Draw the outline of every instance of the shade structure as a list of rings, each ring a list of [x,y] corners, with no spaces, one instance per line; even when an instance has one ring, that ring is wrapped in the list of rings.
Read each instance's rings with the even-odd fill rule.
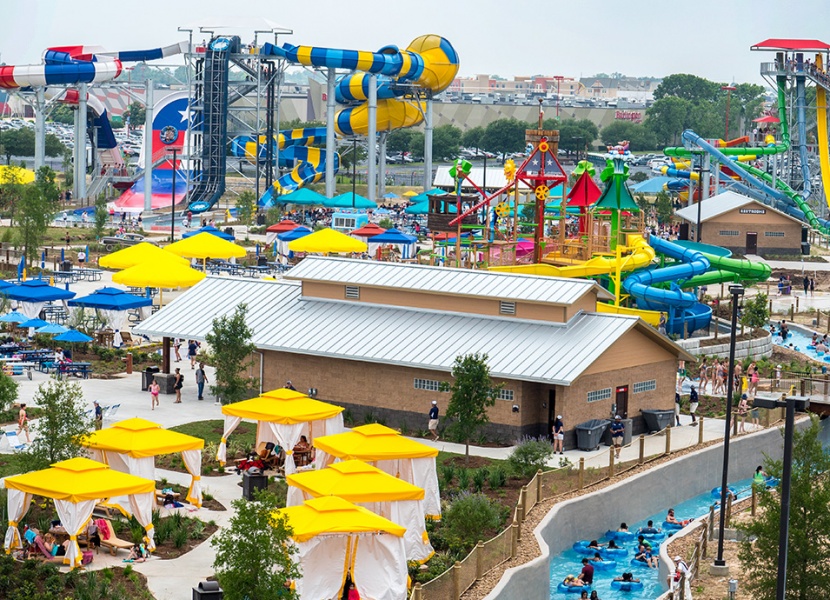
[[[0,317],[0,322],[13,323],[21,323],[30,319],[27,316],[17,311],[12,311]]]
[[[69,330],[56,336],[53,340],[66,343],[85,343],[93,341],[93,338],[79,331],[70,328]]]
[[[312,233],[310,229],[304,226],[299,226],[291,230],[278,234],[277,238],[281,241],[285,241],[287,242],[295,240],[310,234]]]
[[[271,225],[266,228],[266,245],[272,244],[277,238],[278,234],[290,231],[300,226],[295,222],[288,219],[286,219]]]
[[[351,192],[346,192],[325,201],[325,206],[336,208],[353,208],[364,209],[377,208],[377,203],[359,195]]]
[[[56,335],[66,333],[69,329],[57,323],[51,323],[37,329],[36,328],[36,333],[41,334],[52,335]]]
[[[771,115],[766,115],[759,118],[753,120],[753,122],[758,123],[775,124],[780,123],[780,119],[778,117]]]
[[[165,251],[155,245],[145,242],[141,242],[135,245],[127,247],[100,258],[98,262],[99,266],[106,268],[117,269],[125,269],[143,263],[164,261],[177,262],[183,265],[188,265],[187,260]]]
[[[248,252],[240,246],[211,234],[203,232],[166,246],[164,250],[178,256],[189,258],[205,259],[210,258],[228,259],[233,258],[244,258]]]
[[[408,259],[414,257],[416,252],[418,237],[405,234],[394,228],[380,234],[372,237],[368,239],[369,253],[372,254],[378,249],[384,246],[392,246],[396,248],[400,251],[402,259]]]
[[[37,329],[48,326],[50,324],[46,321],[39,318],[32,318],[34,319],[29,319],[19,324],[19,327],[24,328],[30,328]]]
[[[425,490],[424,508],[427,518],[440,518],[440,500],[435,462],[439,450],[403,436],[391,428],[376,423],[357,427],[344,433],[314,438],[313,444],[318,450],[317,461],[320,466],[327,466],[337,458],[342,460],[355,459],[371,463],[389,474],[399,477]]]
[[[297,581],[298,596],[304,598],[332,598],[338,595],[349,570],[360,597],[381,600],[398,600],[406,598],[407,568],[403,540],[404,528],[364,508],[337,497],[324,497],[307,501],[300,505],[277,510],[275,515],[286,517],[299,551],[296,558],[303,573],[313,573],[314,577],[303,577]]]
[[[448,192],[439,188],[434,188],[427,191],[410,197],[410,201],[414,203],[428,202],[430,196],[443,196],[448,195]]]
[[[398,197],[395,193],[389,192],[385,194],[382,197],[386,199],[394,199]]]
[[[108,286],[99,289],[88,295],[70,300],[67,304],[73,307],[79,307],[122,311],[152,305],[152,298],[137,296],[118,288]]]
[[[357,229],[353,230],[348,234],[353,237],[358,238],[365,242],[367,238],[384,233],[387,229],[382,228],[378,225],[374,223],[369,223]]]
[[[45,280],[41,279],[33,279],[3,288],[1,293],[10,299],[30,303],[36,303],[70,299],[76,295],[75,293],[64,289],[52,286]]]
[[[287,506],[299,505],[305,500],[325,496],[335,496],[360,505],[406,528],[404,539],[407,560],[423,562],[429,558],[433,553],[426,530],[423,506],[424,490],[362,461],[349,460],[332,464],[325,469],[294,474],[287,476],[288,489]]]
[[[233,242],[235,240],[235,236],[227,233],[213,226],[206,225],[197,230],[191,231],[183,234],[182,237],[184,239],[192,237],[201,233],[207,233],[215,236],[227,241]]]
[[[312,444],[316,436],[329,435],[343,431],[342,408],[328,403],[313,399],[295,390],[282,389],[268,392],[263,396],[223,406],[221,411],[225,416],[224,431],[217,454],[217,460],[224,464],[227,451],[227,439],[239,424],[243,418],[257,421],[257,442],[272,442],[284,449],[286,454],[285,473],[290,474],[296,471],[293,449],[304,435]]]
[[[408,214],[423,215],[429,213],[429,205],[428,201],[423,201],[409,206],[405,209],[405,213]]]
[[[131,418],[92,433],[83,440],[81,444],[93,451],[93,457],[106,463],[117,470],[147,477],[154,479],[154,457],[161,454],[182,453],[183,461],[192,478],[186,500],[197,506],[201,506],[202,498],[200,479],[201,471],[201,452],[204,447],[204,440],[196,437],[162,428],[159,424],[140,418]]]
[[[590,206],[602,196],[602,191],[596,184],[588,171],[584,171],[579,177],[576,182],[567,195],[567,206],[586,207]]]
[[[414,191],[410,190],[408,190],[402,194],[402,196],[410,198],[414,196],[418,195],[418,193]]]
[[[326,197],[308,188],[304,187],[285,195],[274,198],[274,204],[286,204],[309,205],[323,205],[327,199]]]
[[[155,485],[153,480],[117,471],[97,461],[79,457],[56,463],[49,468],[5,478],[5,486],[8,491],[8,505],[9,527],[4,538],[7,552],[21,545],[17,524],[22,521],[31,502],[32,494],[53,499],[61,522],[70,535],[70,544],[63,562],[73,568],[81,564],[81,553],[77,541],[77,535],[84,530],[98,501],[115,496],[128,496],[130,512],[145,528],[148,548],[154,550],[152,515]]]
[[[166,288],[189,287],[204,279],[205,273],[198,271],[187,266],[176,264],[163,264],[143,263],[113,274],[113,282],[134,287],[155,287]]]
[[[289,249],[294,252],[321,253],[325,254],[332,253],[341,253],[366,252],[368,248],[367,244],[355,239],[348,235],[329,228],[324,228],[301,238],[288,243]]]

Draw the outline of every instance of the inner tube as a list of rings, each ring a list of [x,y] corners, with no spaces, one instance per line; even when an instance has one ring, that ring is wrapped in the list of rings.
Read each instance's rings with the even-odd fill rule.
[[[584,590],[590,594],[592,590],[591,586],[584,585],[582,586],[566,586],[564,583],[560,582],[557,587],[557,590],[562,593],[575,593],[580,594]]]
[[[610,530],[606,532],[605,537],[610,540],[612,539],[616,541],[627,542],[634,541],[637,539],[637,535],[635,532],[627,531],[616,531]]]
[[[628,550],[624,548],[604,548],[600,550],[600,556],[604,559],[610,559],[623,558],[628,555]]]
[[[663,525],[663,529],[671,530],[672,531],[676,531],[682,529],[683,527],[684,526],[679,523],[672,523],[664,520]]]
[[[577,553],[581,555],[592,557],[598,552],[602,550],[602,548],[598,549],[589,547],[590,540],[581,540],[573,543],[572,549]]]
[[[665,539],[665,533],[661,532],[656,533],[641,534],[645,540],[654,541],[659,541]]]
[[[721,487],[719,486],[711,489],[711,498],[719,500],[721,497]],[[733,494],[733,498],[737,498],[737,491],[731,486],[727,486],[727,489]]]
[[[624,591],[642,591],[644,587],[643,583],[640,581],[634,581],[628,582],[613,580],[611,583],[611,587],[613,590]]]
[[[647,562],[641,561],[633,557],[630,561],[630,566],[635,567],[649,569],[652,567],[649,567]]]
[[[603,560],[601,561],[590,561],[589,564],[597,571],[610,571],[615,570],[617,566],[617,562],[614,560]]]

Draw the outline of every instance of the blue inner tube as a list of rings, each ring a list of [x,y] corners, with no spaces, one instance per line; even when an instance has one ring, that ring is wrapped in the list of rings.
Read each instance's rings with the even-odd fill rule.
[[[615,570],[617,566],[617,562],[614,560],[603,560],[601,561],[590,561],[589,564],[597,571],[610,571]]]
[[[713,499],[719,500],[721,497],[721,487],[719,486],[711,489],[711,495]],[[732,494],[734,498],[737,498],[737,491],[731,486],[727,486],[727,488]]]
[[[635,567],[649,569],[652,567],[649,567],[647,562],[641,561],[633,557],[630,561],[630,566]]]
[[[613,539],[616,541],[626,542],[633,541],[637,540],[637,535],[635,532],[625,531],[616,531],[610,530],[606,532],[605,537],[610,540]]]
[[[592,557],[598,552],[599,552],[603,549],[592,548],[588,547],[589,540],[580,540],[573,544],[572,549],[577,553],[581,555]]]
[[[584,590],[590,594],[592,590],[591,586],[583,585],[585,586],[566,586],[564,583],[560,582],[557,587],[557,590],[562,593],[575,593],[580,594]]]
[[[600,554],[603,559],[610,559],[623,558],[628,555],[628,550],[624,548],[604,548],[600,550]]]
[[[659,541],[664,539],[666,534],[662,532],[657,533],[641,534],[645,540],[654,541]]]
[[[614,580],[611,583],[611,588],[615,590],[622,591],[642,591],[644,586],[641,581],[636,581],[626,582]]]
[[[683,528],[683,525],[682,525],[678,523],[672,523],[667,521],[663,521],[663,529],[665,529],[675,531],[679,530]]]

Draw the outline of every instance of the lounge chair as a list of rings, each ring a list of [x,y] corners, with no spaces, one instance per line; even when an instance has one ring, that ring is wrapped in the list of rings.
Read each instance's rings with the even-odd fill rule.
[[[121,337],[124,346],[134,346],[140,344],[140,340],[136,340],[132,337],[131,332],[125,330],[120,332]]]
[[[15,453],[24,451],[28,449],[29,445],[28,443],[25,444],[21,442],[18,436],[16,431],[5,431],[5,437],[11,448]]]
[[[102,416],[102,420],[109,419],[113,419],[117,413],[120,408],[121,404],[119,403],[108,407],[108,410],[103,411]]]
[[[130,550],[135,545],[131,542],[128,542],[117,537],[111,521],[108,519],[103,519],[107,526],[109,533],[109,537],[105,539],[101,528],[99,528],[99,534],[101,538],[101,547],[109,548],[111,555],[115,556],[118,549]]]

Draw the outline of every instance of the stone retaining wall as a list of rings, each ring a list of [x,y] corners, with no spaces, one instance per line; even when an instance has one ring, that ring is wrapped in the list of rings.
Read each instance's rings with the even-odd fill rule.
[[[719,335],[719,339],[723,339],[725,343],[709,346],[700,346],[701,341],[711,339],[713,339],[713,335],[707,338],[696,338],[684,340],[679,340],[677,343],[691,354],[698,356],[705,355],[709,357],[716,356],[719,358],[728,358],[729,352],[729,339],[728,335]],[[766,357],[771,356],[773,349],[773,343],[771,334],[766,331],[766,335],[760,338],[736,342],[736,358],[745,358],[749,356],[756,357]]]

